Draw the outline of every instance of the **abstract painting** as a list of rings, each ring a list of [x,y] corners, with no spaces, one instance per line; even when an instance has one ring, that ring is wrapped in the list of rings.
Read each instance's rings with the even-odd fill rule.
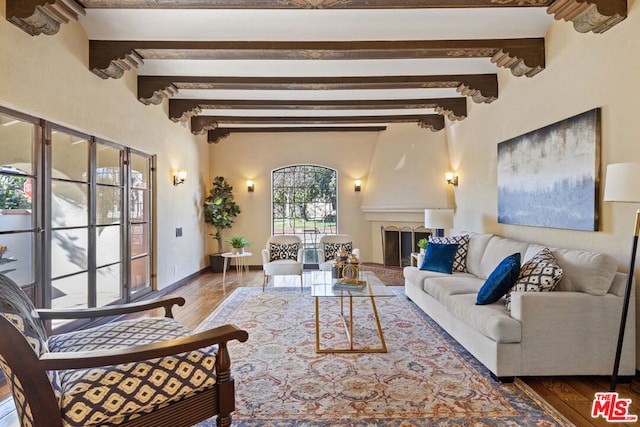
[[[498,200],[498,223],[591,231],[598,231],[598,189],[600,169],[600,109],[597,108],[498,144],[497,168]]]

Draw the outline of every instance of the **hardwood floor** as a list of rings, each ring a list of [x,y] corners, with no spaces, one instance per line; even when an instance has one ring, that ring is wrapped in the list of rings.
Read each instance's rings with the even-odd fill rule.
[[[594,396],[597,391],[607,391],[609,387],[609,377],[531,377],[523,379],[526,384],[576,426],[611,426],[604,418],[593,419],[590,414]],[[174,294],[184,297],[188,303],[181,307],[177,307],[174,311],[175,317],[187,327],[194,328],[204,319],[235,289],[241,286],[262,287],[262,271],[252,271],[244,275],[242,283],[238,283],[235,271],[230,270],[227,276],[226,285],[222,287],[222,274],[207,273],[199,276],[186,285],[176,290]],[[632,403],[628,413],[640,415],[640,381],[634,378],[631,382],[619,384],[617,390],[621,398],[631,399]],[[9,400],[5,399],[9,394],[8,387],[0,387],[0,427],[13,427],[18,425]],[[395,274],[383,271],[377,271],[377,275],[386,283],[401,285],[403,281]],[[293,275],[289,277],[276,277],[275,286],[299,286],[299,279]],[[620,426],[638,425],[638,423],[615,423]],[[159,309],[154,315],[162,315]]]

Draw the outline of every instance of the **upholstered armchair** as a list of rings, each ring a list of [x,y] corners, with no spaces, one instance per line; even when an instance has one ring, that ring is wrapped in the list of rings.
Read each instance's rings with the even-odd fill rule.
[[[263,278],[263,292],[270,276],[279,275],[300,275],[300,287],[303,288],[303,281],[302,277],[303,265],[303,249],[302,242],[299,236],[293,235],[274,235],[267,240],[266,247],[262,251],[264,277]]]
[[[231,413],[235,408],[233,380],[230,376],[230,358],[227,346],[228,340],[246,341],[249,335],[231,324],[193,333],[172,318],[172,306],[185,304],[184,298],[170,297],[114,307],[76,310],[37,310],[18,285],[0,273],[0,364],[12,392],[21,427],[149,426],[186,427],[215,416],[218,426],[230,426]],[[164,307],[166,317],[152,317],[115,321],[88,329],[48,336],[42,321],[56,318],[75,319],[119,315]]]
[[[325,271],[330,271],[336,256],[336,254],[343,246],[349,254],[353,253],[360,258],[360,253],[359,249],[353,247],[353,240],[351,236],[346,234],[337,234],[335,235],[326,235],[321,238],[319,243],[318,256],[319,269]]]

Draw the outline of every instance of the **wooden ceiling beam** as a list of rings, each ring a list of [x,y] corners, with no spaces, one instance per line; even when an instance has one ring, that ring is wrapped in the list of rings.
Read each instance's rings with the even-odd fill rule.
[[[585,33],[591,31],[595,33],[602,33],[606,31],[627,18],[627,0],[556,0],[548,7],[547,12],[554,15],[556,20],[562,19],[569,22],[572,22],[575,30],[581,33]]]
[[[438,114],[447,116],[451,120],[463,120],[467,114],[466,97],[456,98],[416,99],[353,100],[262,100],[213,100],[191,99],[169,99],[169,118],[175,122],[186,120],[201,113],[203,109],[234,109],[297,110],[301,109],[316,110],[339,110],[354,109],[358,110],[389,109],[417,109],[434,108]]]
[[[378,132],[386,130],[387,126],[317,126],[315,127],[260,127],[218,128],[207,131],[207,141],[210,143],[218,143],[222,139],[226,138],[232,133],[284,133],[317,132]]]
[[[489,57],[499,66],[511,69],[514,75],[519,76],[524,75],[533,76],[545,67],[544,38],[525,38],[519,39],[436,40],[400,41],[222,41],[218,42],[204,41],[118,41],[90,40],[89,68],[97,75],[103,78],[120,78],[124,72],[143,63],[144,59],[217,60],[353,60],[376,59],[475,58]]]
[[[86,8],[92,8],[169,9],[396,9],[419,8],[462,8],[485,7],[544,7],[550,5],[554,0],[430,0],[343,0],[339,1],[331,0],[283,0],[279,1],[267,0],[80,0]]]
[[[261,125],[276,124],[299,125],[338,125],[361,124],[386,123],[407,123],[414,122],[419,123],[421,127],[430,129],[433,131],[438,131],[443,129],[445,124],[443,116],[438,114],[429,114],[425,115],[401,115],[379,116],[344,116],[322,117],[280,117],[246,116],[242,117],[236,116],[196,116],[191,118],[191,132],[194,134],[203,134],[208,131],[217,129],[221,124],[228,125],[240,124]]]
[[[423,0],[344,0],[337,2],[333,0],[285,0],[277,2],[269,0],[79,0],[6,0],[6,19],[31,35],[47,34],[52,35],[58,33],[60,24],[77,21],[80,15],[85,15],[85,8],[166,9],[344,9],[391,9],[414,8],[465,8],[488,7],[547,7],[547,12],[554,15],[556,19],[572,22],[577,32],[603,33],[627,17],[628,0],[455,0],[435,0],[427,2]]]
[[[462,95],[471,97],[476,103],[490,103],[498,98],[498,83],[496,74],[471,74],[467,75],[396,76],[327,77],[216,77],[194,76],[138,76],[138,99],[145,104],[160,104],[164,98],[168,98],[174,95],[181,89],[206,89],[215,90],[219,89],[236,90],[319,90],[396,89],[419,88],[454,88]]]
[[[80,6],[73,0],[6,0],[6,19],[26,32],[33,36],[41,34],[52,35],[56,34],[59,30],[60,24],[77,21],[80,15],[86,15],[84,8]]]

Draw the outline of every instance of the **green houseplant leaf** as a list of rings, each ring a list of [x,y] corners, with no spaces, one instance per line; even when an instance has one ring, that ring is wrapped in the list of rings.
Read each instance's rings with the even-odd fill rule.
[[[216,231],[212,236],[218,243],[218,253],[222,253],[222,239],[221,230],[231,228],[235,217],[241,212],[240,207],[234,202],[233,187],[221,176],[217,176],[213,181],[213,186],[208,197],[204,201],[204,218],[206,223],[215,227]]]

